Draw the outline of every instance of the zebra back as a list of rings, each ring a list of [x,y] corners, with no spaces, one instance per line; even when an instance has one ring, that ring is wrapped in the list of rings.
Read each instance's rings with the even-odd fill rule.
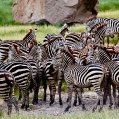
[[[8,55],[9,48],[12,44],[16,44],[23,49],[23,48],[27,49],[31,46],[30,45],[35,43],[36,41],[37,43],[36,38],[35,32],[37,31],[34,30],[30,30],[30,32],[22,39],[24,40],[5,40],[0,43],[0,54],[1,52],[0,61],[2,62],[7,59]]]
[[[50,58],[54,56],[56,54],[56,50],[60,48],[64,48],[65,46],[65,39],[61,37],[57,37],[53,38],[49,40],[48,41],[47,43],[43,44],[45,46],[46,50],[47,51]]]

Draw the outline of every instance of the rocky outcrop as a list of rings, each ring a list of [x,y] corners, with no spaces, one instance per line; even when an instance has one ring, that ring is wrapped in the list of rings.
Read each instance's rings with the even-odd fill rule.
[[[98,0],[14,0],[13,5],[13,16],[15,21],[27,24],[34,24],[49,23],[53,24],[57,23],[72,22],[85,22],[85,20],[89,17],[96,15],[97,15],[98,7]]]

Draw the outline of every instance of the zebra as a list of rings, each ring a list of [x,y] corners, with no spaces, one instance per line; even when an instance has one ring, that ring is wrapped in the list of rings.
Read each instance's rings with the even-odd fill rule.
[[[39,70],[39,72],[40,76],[39,76],[43,81],[44,82],[46,81],[44,80],[49,80],[50,84],[49,83],[50,93],[50,106],[53,102],[54,103],[55,94],[56,90],[55,83],[56,76],[55,75],[59,73],[61,72],[59,72],[53,73],[52,62],[55,60],[53,59],[52,58],[52,54],[50,57],[48,51],[51,51],[53,55],[55,54],[54,49],[56,49],[56,48],[61,46],[61,48],[63,44],[62,40],[64,39],[60,39],[59,36],[57,40],[56,38],[51,40],[48,45],[47,45],[49,49],[51,48],[51,50],[46,50],[47,49],[43,46],[45,45],[37,45],[39,46],[38,50],[37,47],[35,51],[33,51],[31,48],[32,52],[34,52],[37,50],[39,51],[39,56],[37,56],[41,58],[37,58],[40,63]],[[61,90],[62,80],[59,79],[58,81],[58,85],[59,99],[60,105],[62,105],[61,94]],[[34,101],[36,101],[36,103],[38,99],[37,97],[39,88],[37,86],[37,93],[35,97],[34,96]],[[46,100],[46,90],[45,86],[46,88],[46,83],[44,83],[45,96],[44,99]],[[33,48],[34,49],[35,49],[34,45]],[[35,54],[34,57],[36,57]],[[30,53],[33,54],[35,53]],[[53,51],[52,49],[53,47]],[[42,79],[43,78],[45,79]]]
[[[95,50],[97,52],[99,61],[106,66],[109,70],[110,78],[111,78],[110,80],[109,78],[110,82],[108,82],[112,84],[108,84],[113,86],[113,89],[114,93],[113,91],[114,103],[114,107],[117,108],[115,107],[119,106],[119,95],[118,98],[118,104],[116,101],[116,95],[115,86],[119,92],[119,87],[118,76],[118,72],[119,64],[112,60],[109,53],[105,47],[103,48],[104,47],[95,46],[99,48]],[[111,92],[112,91],[108,92],[111,93]]]
[[[58,50],[56,57],[57,60],[55,64],[53,65],[59,65],[59,68],[61,68],[64,74],[64,78],[67,84],[68,90],[68,98],[69,100],[68,105],[65,110],[66,113],[71,107],[72,90],[74,84],[79,87],[83,87],[81,88],[93,86],[95,90],[99,97],[99,98],[96,104],[93,108],[93,110],[94,112],[97,107],[97,104],[100,99],[100,106],[99,111],[101,111],[103,107],[102,98],[103,95],[100,88],[101,83],[102,83],[105,76],[104,66],[103,68],[102,65],[94,64],[92,64],[84,66],[79,65],[75,62],[75,58],[73,56],[70,52],[71,51],[62,50]],[[85,107],[84,103],[82,99],[82,97],[81,96],[82,108],[83,109],[85,109]],[[79,94],[81,97],[80,91]]]
[[[12,111],[12,103],[14,105],[17,113],[19,112],[18,101],[14,94],[14,84],[15,80],[12,74],[6,70],[2,69],[0,69],[0,94],[4,100],[7,104],[8,108],[8,115],[10,115]]]
[[[8,62],[19,61],[24,63],[24,62],[30,66],[31,66],[32,72],[32,79],[34,82],[34,84],[36,79],[37,81],[36,77],[38,72],[38,67],[37,62],[27,53],[29,52],[23,51],[23,48],[22,51],[19,49],[18,45],[14,44],[13,43],[11,47],[10,45],[8,56]],[[22,95],[21,94],[22,93],[18,93],[20,94],[19,96],[19,100],[20,100]]]
[[[94,43],[99,44],[103,45],[104,43],[104,38],[108,36],[110,36],[112,39],[114,36],[113,32],[108,26],[107,28],[107,23],[103,22],[97,24],[93,27],[92,27],[91,31],[90,31],[92,35],[91,35],[95,40],[96,42]]]
[[[113,31],[113,34],[119,34],[118,24],[119,20],[119,19],[113,18],[107,18],[97,17],[93,17],[86,22],[86,27],[87,31],[90,31],[91,27],[98,23],[103,22],[107,22],[108,23],[108,27]],[[119,35],[116,37],[118,37],[116,42],[115,45],[118,43]],[[106,39],[109,40],[109,39],[110,38]],[[109,41],[108,40],[108,42],[109,42]]]
[[[55,49],[58,49],[59,47],[62,48],[60,47],[65,47],[67,43],[66,44],[66,39],[64,39],[61,37],[55,37],[49,40],[43,44],[45,46],[46,50],[48,53],[50,58],[54,56],[56,54]],[[46,66],[49,68],[46,68],[45,67],[46,75],[51,82],[52,80],[52,84],[50,89],[53,89],[52,94],[54,96],[50,96],[54,98],[51,98],[50,106],[54,101],[54,100],[56,89],[53,85],[54,85],[53,80],[54,82],[53,78],[54,80],[53,76],[51,76],[50,72],[50,68],[49,67],[52,65],[49,65],[51,63],[46,62],[49,64],[47,65],[46,63]],[[60,105],[62,105],[61,94],[61,90],[62,82],[63,74],[60,72],[62,71],[58,72],[59,75],[60,73],[61,77],[58,75],[60,79],[58,79],[58,85],[59,99]],[[72,48],[76,48],[80,45],[77,45],[73,43]]]
[[[66,45],[67,45],[71,47],[73,46],[71,45],[75,45],[73,44],[77,43],[77,46],[80,47],[84,47],[84,41],[87,39],[85,38],[89,35],[85,32],[80,32],[82,33],[68,33],[70,34],[66,35],[65,39],[66,41]]]
[[[53,38],[58,37],[64,37],[66,33],[66,32],[70,31],[68,29],[68,25],[65,23],[62,27],[60,31],[59,30],[59,34],[55,35],[57,34],[52,33],[46,34],[45,38],[44,36],[43,44],[45,44],[46,42],[46,45],[48,41]]]
[[[30,44],[33,44],[38,41],[36,41],[36,37],[35,33],[36,35],[36,30],[34,30],[30,29],[30,30],[23,39],[24,40],[5,40],[0,42],[0,62],[2,62],[6,60],[8,56],[9,46],[11,46],[13,44],[17,44],[19,47],[27,49],[30,47]]]
[[[32,72],[32,70],[30,66],[29,65],[19,61],[17,61],[15,62],[1,63],[0,68],[3,69],[7,70],[7,71],[11,72],[14,77],[16,84],[18,84],[18,86],[23,92],[24,98],[21,106],[22,110],[25,106],[26,111],[29,106],[29,90],[31,91],[33,87]],[[29,83],[30,81],[30,85],[29,87]]]

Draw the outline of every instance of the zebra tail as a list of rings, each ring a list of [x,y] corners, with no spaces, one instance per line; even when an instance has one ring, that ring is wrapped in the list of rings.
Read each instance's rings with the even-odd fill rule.
[[[9,80],[8,76],[5,72],[4,74],[5,80],[7,84],[11,87],[15,86],[14,85],[14,82]]]
[[[35,86],[32,74],[32,68],[30,66],[29,78],[30,84],[28,89],[29,89],[32,94],[32,90],[34,89],[34,84]]]

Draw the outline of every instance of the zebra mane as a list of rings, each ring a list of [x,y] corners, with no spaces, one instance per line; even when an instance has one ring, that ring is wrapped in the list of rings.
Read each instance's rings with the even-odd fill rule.
[[[73,56],[73,52],[69,46],[67,46],[67,51],[66,49],[62,49],[63,52],[67,54],[70,58],[72,58],[75,63],[75,57]]]
[[[77,40],[80,41],[83,33],[82,34],[80,33],[71,32],[73,33],[68,33],[70,34],[66,35],[65,39],[67,40],[67,37],[70,37],[71,34],[73,36],[74,35],[78,36],[79,39]]]
[[[58,37],[54,37],[50,39],[42,45],[45,46],[48,44],[50,44],[58,38],[62,38],[60,37],[56,36]]]
[[[88,39],[92,39],[92,36],[88,36],[87,35],[86,40],[84,44],[86,47],[88,40]]]
[[[68,27],[69,26],[65,23],[62,27],[59,34],[64,35],[62,36],[66,35],[63,33],[68,32],[69,32]]]
[[[106,52],[108,52],[111,57],[112,55],[113,54],[119,54],[119,51],[115,50],[115,48],[113,47],[109,48],[106,48]]]
[[[28,50],[29,50],[30,53],[32,49],[35,45],[37,47],[38,44],[36,42],[35,44],[31,44]]]
[[[81,36],[81,33],[71,32],[66,36],[67,38],[68,35],[72,35],[75,34]]]
[[[91,31],[96,32],[100,29],[105,26],[107,26],[108,23],[106,22],[102,22],[100,23],[99,23],[95,25],[91,28]]]
[[[86,23],[92,20],[97,18],[97,16],[92,16],[94,17],[89,17],[86,21]]]
[[[100,47],[100,49],[102,49],[111,59],[111,52],[109,52],[109,49],[108,51],[106,47]]]
[[[24,41],[29,35],[29,33],[30,35],[33,30],[32,29],[28,29],[30,30],[25,36],[23,39]]]

